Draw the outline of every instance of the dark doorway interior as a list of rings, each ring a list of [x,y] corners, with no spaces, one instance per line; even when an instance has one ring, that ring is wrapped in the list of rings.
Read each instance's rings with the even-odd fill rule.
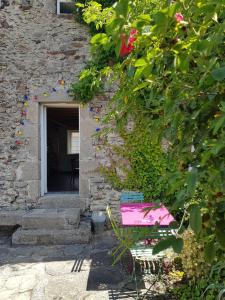
[[[79,192],[79,146],[80,142],[79,135],[79,108],[47,108],[47,186],[48,192]]]

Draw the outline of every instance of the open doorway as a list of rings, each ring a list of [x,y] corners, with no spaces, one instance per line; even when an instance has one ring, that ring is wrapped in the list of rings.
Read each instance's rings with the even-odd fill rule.
[[[46,115],[47,131],[47,137],[46,141],[47,147],[47,192],[79,192],[79,157],[80,145],[79,122],[79,108],[71,107],[67,108],[57,107],[47,107]]]

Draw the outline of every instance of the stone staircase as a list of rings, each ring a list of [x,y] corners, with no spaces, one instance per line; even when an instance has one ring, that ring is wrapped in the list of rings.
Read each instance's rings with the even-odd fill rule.
[[[66,194],[64,195],[57,194],[54,194],[50,195],[39,198],[38,204],[38,208],[48,208],[46,209],[53,208],[67,208],[65,209],[74,208],[80,208],[81,212],[82,212],[87,208],[89,203],[87,198],[81,197],[77,195]]]
[[[5,226],[10,226],[21,225],[12,235],[12,245],[60,245],[84,243],[89,243],[91,236],[91,225],[89,219],[82,217],[82,215],[87,207],[87,199],[74,195],[58,195],[56,194],[43,197],[39,199],[37,208],[26,211],[0,211],[0,225]]]

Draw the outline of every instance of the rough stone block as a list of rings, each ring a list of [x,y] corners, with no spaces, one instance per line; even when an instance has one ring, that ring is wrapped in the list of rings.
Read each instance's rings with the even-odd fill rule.
[[[38,103],[34,102],[33,102],[28,106],[27,111],[27,120],[28,120],[33,124],[38,124],[39,122],[39,114]]]
[[[12,236],[12,244],[15,245],[49,245],[53,244],[53,242],[52,231],[40,230],[24,230],[21,228],[19,228]]]
[[[39,127],[38,125],[30,124],[26,124],[28,125],[24,126],[24,136],[27,138],[37,139],[39,135]]]
[[[76,229],[72,230],[24,230],[20,228],[13,234],[12,239],[12,244],[15,245],[53,245],[51,244],[58,245],[83,244],[89,242],[91,237],[91,230],[90,223],[83,222],[85,223],[81,223],[80,227]]]
[[[23,164],[23,165],[18,168],[20,168],[20,172],[19,175],[20,175],[18,179],[23,179],[24,181],[29,180],[39,180],[40,178],[40,173],[39,162],[37,161],[29,161]]]
[[[39,199],[40,193],[40,182],[39,180],[35,180],[33,181],[29,181],[28,184],[28,195],[32,201],[37,201],[38,197]]]
[[[80,209],[33,209],[35,210],[29,212],[23,217],[22,222],[22,228],[25,229],[48,229],[46,230],[55,229],[70,229],[77,228],[79,224],[80,220]]]
[[[80,174],[81,178],[83,177],[87,178],[87,174],[89,178],[90,176],[91,178],[91,174],[93,177],[93,174],[96,175],[96,171],[98,175],[97,169],[98,171],[98,165],[96,161],[94,160],[81,160],[80,158]]]
[[[83,223],[81,223],[79,227],[76,231],[69,231],[69,230],[61,232],[57,231],[54,231],[53,235],[54,239],[54,244],[74,244],[79,243],[77,244],[87,243],[90,241],[91,235],[91,229],[90,224],[89,224],[85,222]]]
[[[0,226],[10,226],[21,225],[22,223],[22,219],[25,214],[26,214],[25,210],[9,211],[3,210],[1,211],[0,212]]]
[[[29,140],[29,142],[26,148],[29,153],[29,156],[34,159],[39,160],[40,160],[41,155],[40,146],[40,138],[36,138],[32,137]]]
[[[89,195],[89,191],[90,193],[89,187],[87,183],[88,179],[87,181],[87,177],[83,176],[84,177],[80,176],[80,194],[84,197],[88,197]]]
[[[39,208],[48,208],[50,209],[63,208],[67,209],[72,208],[79,208],[81,211],[82,212],[87,208],[88,202],[87,198],[84,198],[77,195],[51,195],[47,196],[39,198],[38,205]]]

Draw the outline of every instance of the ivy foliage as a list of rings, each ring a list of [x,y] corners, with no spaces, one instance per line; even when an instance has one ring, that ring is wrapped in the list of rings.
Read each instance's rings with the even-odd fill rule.
[[[103,47],[103,39],[105,35],[103,32],[105,31],[105,25],[113,18],[114,14],[114,9],[108,6],[115,2],[111,0],[95,2],[95,1],[86,0],[82,2],[76,2],[77,11],[76,15],[80,22],[81,15],[84,22],[90,25],[90,33],[95,36],[91,40],[92,49],[91,50],[91,60],[87,64],[84,70],[80,73],[79,81],[72,84],[70,88],[70,94],[76,102],[79,102],[84,104],[90,102],[95,95],[102,93],[106,79],[109,78],[112,73],[110,68],[107,67],[111,65],[120,60],[116,57],[113,45],[111,43],[107,46]],[[95,35],[97,31],[99,33]]]
[[[93,38],[95,45],[105,49],[114,48],[117,57],[120,53],[121,41],[121,34],[129,35],[130,30],[134,28],[138,30],[137,38],[134,51],[121,62],[117,62],[111,70],[118,74],[119,88],[114,99],[111,120],[115,117],[115,111],[119,112],[120,117],[115,120],[118,130],[123,127],[129,118],[134,119],[137,109],[153,122],[150,130],[153,137],[157,137],[160,145],[164,137],[169,143],[169,153],[177,162],[176,168],[168,171],[165,176],[168,186],[166,195],[175,197],[170,209],[176,208],[183,209],[187,215],[190,225],[197,237],[201,239],[205,245],[205,256],[210,262],[217,258],[224,259],[225,243],[225,186],[224,182],[225,174],[225,84],[225,50],[224,44],[225,18],[225,2],[212,0],[179,0],[175,2],[168,1],[138,0],[133,1],[121,0],[113,7],[114,13],[105,26],[105,32]],[[146,145],[143,155],[148,155],[148,149]],[[182,15],[177,19],[176,14]]]
[[[145,201],[151,201],[160,202],[160,199],[166,196],[166,191],[168,187],[167,183],[165,180],[165,176],[168,170],[175,168],[175,162],[168,159],[169,153],[165,152],[157,140],[151,133],[151,124],[148,124],[150,120],[145,120],[144,116],[138,114],[133,122],[133,127],[129,130],[122,128],[119,133],[123,141],[123,146],[113,145],[112,148],[113,156],[116,155],[116,159],[111,159],[111,168],[102,167],[101,170],[104,175],[109,179],[114,188],[122,190],[139,190],[145,193]],[[123,174],[121,179],[121,173]]]
[[[110,68],[108,68],[108,64],[113,64],[116,59],[115,53],[112,48],[107,50],[107,51],[103,48],[99,46],[95,46],[92,50],[92,60],[87,64],[85,68],[81,73],[78,81],[77,81],[70,86],[70,95],[73,97],[74,101],[79,102],[84,104],[90,102],[96,94],[100,94],[103,92],[105,79],[109,77],[112,73]]]

